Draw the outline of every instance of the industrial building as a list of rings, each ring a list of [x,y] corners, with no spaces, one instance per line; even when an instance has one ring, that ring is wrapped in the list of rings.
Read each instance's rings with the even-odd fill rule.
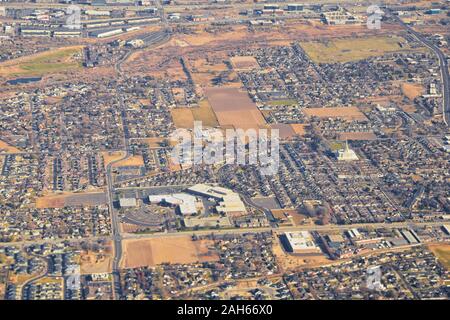
[[[137,202],[136,198],[121,198],[120,197],[119,202],[120,207],[135,207],[137,206]]]
[[[348,12],[342,9],[338,9],[340,10],[326,12],[322,14],[322,17],[325,23],[329,25],[342,25],[357,24],[361,24],[362,20],[358,17],[354,16]]]
[[[320,254],[322,251],[316,244],[311,234],[307,231],[300,231],[298,232],[285,232],[281,238],[284,245],[287,251],[290,252],[300,254]]]

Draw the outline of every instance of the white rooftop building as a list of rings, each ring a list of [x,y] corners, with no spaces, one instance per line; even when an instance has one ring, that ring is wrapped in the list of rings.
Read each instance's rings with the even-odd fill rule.
[[[349,148],[348,143],[346,140],[345,148],[337,151],[337,159],[340,161],[352,161],[359,160],[358,156],[356,154],[353,150]]]
[[[287,232],[284,234],[286,238],[288,247],[289,250],[294,253],[321,253],[321,249],[316,245],[312,236],[308,231],[301,231],[297,232]]]
[[[194,194],[214,199],[219,202],[217,207],[216,205],[216,210],[220,213],[226,213],[224,214],[235,212],[246,212],[246,208],[245,205],[240,198],[239,194],[238,194],[231,190],[226,188],[215,186],[210,186],[203,184],[198,184],[189,188],[188,191]]]
[[[137,202],[136,198],[120,198],[119,201],[120,207],[135,207],[137,206]]]
[[[150,203],[164,203],[175,206],[178,206],[179,210],[182,215],[191,215],[196,214],[199,210],[203,209],[203,205],[201,201],[198,201],[196,197],[185,193],[178,193],[170,195],[150,195],[149,198]]]

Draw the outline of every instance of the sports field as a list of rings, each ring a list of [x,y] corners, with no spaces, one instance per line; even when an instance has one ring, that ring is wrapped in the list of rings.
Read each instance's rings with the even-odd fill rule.
[[[0,64],[0,76],[9,78],[14,77],[21,76],[25,77],[30,76],[42,76],[51,73],[55,73],[63,71],[65,72],[71,69],[81,68],[81,63],[79,58],[81,55],[83,46],[72,46],[70,47],[59,48],[29,56],[11,60]]]
[[[312,60],[317,63],[341,63],[360,60],[376,56],[380,56],[386,53],[391,52],[400,51],[408,49],[405,39],[395,36],[391,37],[385,36],[376,36],[374,37],[339,39],[305,42],[301,42],[301,46]]]

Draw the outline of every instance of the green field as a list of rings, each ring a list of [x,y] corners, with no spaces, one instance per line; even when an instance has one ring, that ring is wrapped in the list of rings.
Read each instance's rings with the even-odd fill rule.
[[[79,58],[81,55],[81,47],[68,47],[44,52],[32,56],[9,61],[2,65],[0,65],[0,76],[14,77],[21,76],[41,76],[50,73],[55,73],[81,67],[81,63]]]
[[[399,37],[378,36],[376,37],[345,39],[337,39],[321,41],[307,42],[299,43],[312,60],[317,63],[330,63],[355,61],[375,56],[380,56],[386,53],[404,50],[408,50],[409,48],[404,38]]]
[[[268,102],[268,105],[273,106],[293,105],[295,105],[297,104],[297,101],[293,99],[289,99],[285,100],[276,100]]]

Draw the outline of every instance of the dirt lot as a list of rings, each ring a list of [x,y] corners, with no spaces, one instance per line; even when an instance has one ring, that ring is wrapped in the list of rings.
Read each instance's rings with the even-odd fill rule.
[[[110,273],[112,270],[112,258],[111,254],[107,253],[83,252],[80,254],[81,274],[104,273]]]
[[[348,132],[344,133],[340,133],[339,136],[338,140],[376,140],[377,137],[376,136],[373,132]]]
[[[222,126],[232,126],[235,128],[240,128],[245,129],[252,128],[257,129],[265,126],[266,122],[262,114],[246,93],[236,88],[222,87],[216,87],[212,88],[207,88],[206,91],[207,98],[211,106],[215,113],[219,123]]]
[[[36,208],[62,208],[66,206],[95,206],[107,203],[106,202],[106,195],[104,192],[95,191],[91,192],[76,193],[66,192],[59,194],[54,194],[54,193],[43,196],[36,199]]]
[[[113,151],[109,152],[101,152],[101,154],[104,160],[104,163],[105,167],[110,163],[119,159],[124,156],[125,156],[125,152],[121,151]]]
[[[402,92],[408,99],[413,100],[424,93],[424,89],[422,85],[421,84],[403,83],[401,87]]]
[[[181,236],[179,237],[158,238],[150,239],[128,239],[123,241],[123,253],[122,266],[126,268],[130,268],[142,266],[153,266],[165,263],[190,263],[210,261],[214,261],[218,260],[218,255],[214,252],[209,252],[208,247],[212,246],[211,242],[206,240],[192,241],[191,237]]]
[[[334,107],[330,108],[307,108],[303,110],[306,115],[311,117],[314,116],[321,118],[339,118],[350,121],[355,120],[367,120],[364,114],[356,107]]]
[[[240,71],[244,71],[251,70],[259,68],[259,65],[256,59],[252,56],[237,56],[230,58],[230,60],[231,64],[235,70]]]
[[[295,133],[296,134],[302,136],[306,134],[307,133],[307,129],[308,125],[304,124],[290,124]]]
[[[144,165],[144,161],[142,156],[138,155],[135,155],[128,158],[113,164],[112,166],[115,167],[138,166],[142,166]]]

